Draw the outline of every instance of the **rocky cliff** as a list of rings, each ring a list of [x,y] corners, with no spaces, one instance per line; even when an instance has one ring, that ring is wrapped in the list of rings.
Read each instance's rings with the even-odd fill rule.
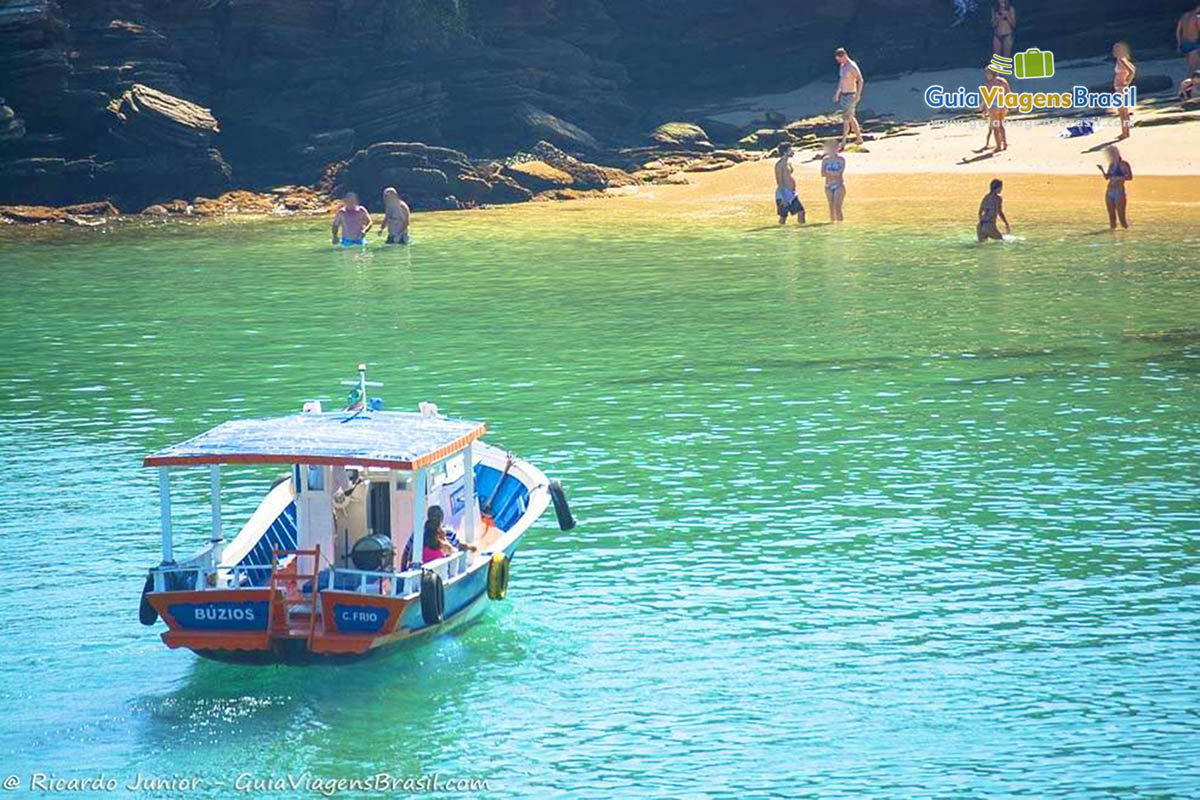
[[[990,42],[985,9],[957,21],[952,0],[814,0],[804,3],[753,0],[87,0],[0,0],[0,202],[64,204],[109,198],[124,209],[241,186],[315,182],[331,163],[352,162],[337,174],[350,176],[391,151],[369,150],[377,142],[421,142],[491,159],[541,142],[598,161],[607,148],[635,142],[679,108],[709,99],[787,89],[832,71],[830,50],[839,43],[851,49],[869,75],[985,61]],[[1103,54],[1115,38],[1129,38],[1137,48],[1169,48],[1178,2],[1099,0],[1019,5],[1022,29],[1061,58]],[[488,177],[486,172],[463,164],[461,175]]]

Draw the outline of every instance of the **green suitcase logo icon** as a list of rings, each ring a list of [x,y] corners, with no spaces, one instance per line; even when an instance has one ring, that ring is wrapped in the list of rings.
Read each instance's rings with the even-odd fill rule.
[[[1016,77],[1023,79],[1040,78],[1047,78],[1053,76],[1055,71],[1054,64],[1054,54],[1050,51],[1042,51],[1036,48],[1029,48],[1026,52],[1014,54],[1014,70]]]

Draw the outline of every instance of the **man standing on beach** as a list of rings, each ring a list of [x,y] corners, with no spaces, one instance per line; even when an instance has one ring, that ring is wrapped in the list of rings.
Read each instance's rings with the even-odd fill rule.
[[[1200,4],[1197,7],[1184,13],[1179,19],[1176,32],[1179,50],[1187,57],[1188,74],[1195,73],[1200,67]]]
[[[846,145],[849,134],[853,132],[859,145],[863,143],[861,129],[855,114],[857,104],[861,99],[864,80],[858,65],[851,59],[844,48],[839,47],[835,51],[835,60],[839,65],[839,76],[837,88],[834,97],[834,102],[840,105],[843,116],[843,134],[841,144],[843,149]]]
[[[777,211],[779,215],[779,224],[784,226],[790,214],[796,214],[799,224],[804,224],[806,220],[805,210],[797,195],[796,184],[790,159],[792,152],[791,142],[784,142],[779,147],[780,157],[776,163],[774,169],[777,186],[775,196]]]

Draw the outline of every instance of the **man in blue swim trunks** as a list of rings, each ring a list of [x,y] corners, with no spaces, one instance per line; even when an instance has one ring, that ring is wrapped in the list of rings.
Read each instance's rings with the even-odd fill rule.
[[[365,245],[365,234],[370,230],[372,223],[368,212],[360,203],[355,192],[349,192],[344,196],[343,207],[334,215],[331,232],[333,245],[358,246]]]
[[[1200,4],[1197,7],[1184,13],[1178,21],[1176,33],[1179,50],[1186,56],[1189,74],[1196,72],[1200,67]]]
[[[785,224],[790,214],[796,214],[799,225],[806,222],[805,210],[797,195],[796,184],[790,159],[792,154],[792,148],[790,142],[784,142],[779,147],[780,158],[776,163],[774,168],[777,187],[775,195],[776,206],[780,225]]]

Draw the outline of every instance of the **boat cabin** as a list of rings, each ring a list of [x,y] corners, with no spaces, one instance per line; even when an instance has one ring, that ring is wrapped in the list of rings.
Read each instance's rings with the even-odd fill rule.
[[[328,412],[312,401],[301,414],[267,419],[229,421],[192,439],[151,454],[143,464],[158,468],[162,537],[162,564],[155,572],[155,591],[222,589],[264,585],[278,556],[293,561],[297,575],[314,575],[324,587],[404,594],[417,589],[405,580],[419,580],[422,567],[437,570],[447,580],[467,566],[466,550],[424,565],[424,527],[429,507],[437,505],[444,511],[445,527],[458,531],[460,541],[476,545],[483,526],[476,498],[476,471],[472,445],[487,429],[482,423],[446,419],[433,413],[408,413],[368,410]],[[210,469],[212,514],[210,546],[184,564],[175,563],[169,473],[175,468],[206,466]],[[284,464],[291,474],[280,479],[236,539],[227,546],[221,522],[221,466],[229,464]],[[382,577],[393,579],[385,590]]]

